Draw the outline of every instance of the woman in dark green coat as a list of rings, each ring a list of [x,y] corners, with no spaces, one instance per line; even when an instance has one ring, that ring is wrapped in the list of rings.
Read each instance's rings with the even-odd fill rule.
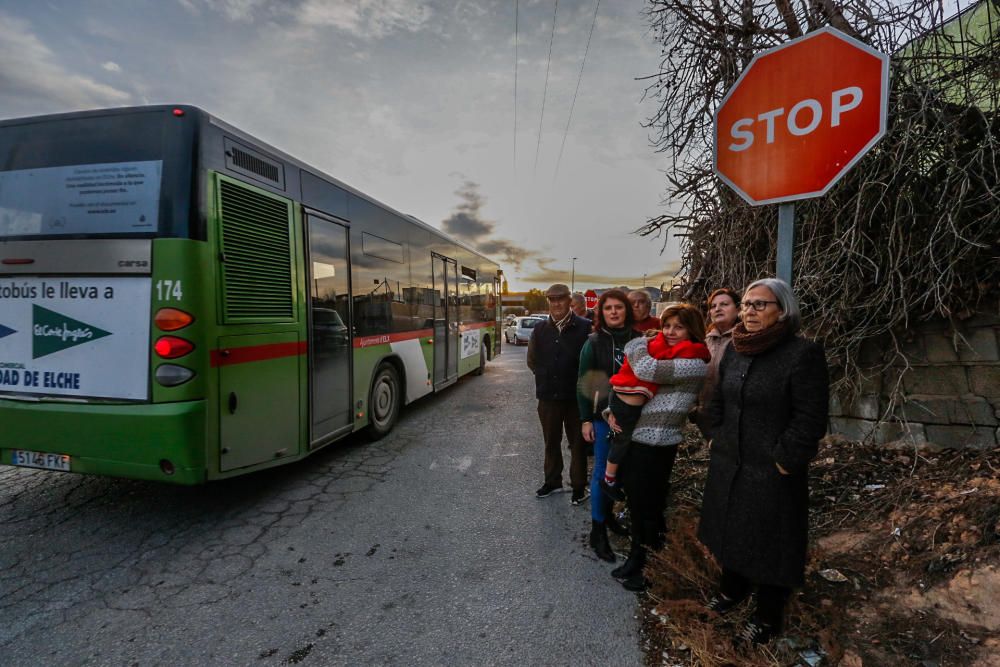
[[[718,384],[706,413],[712,445],[698,538],[710,549],[723,571],[719,594],[708,604],[711,610],[724,614],[755,591],[757,604],[753,616],[741,632],[741,638],[754,643],[765,643],[781,631],[785,604],[792,588],[803,585],[808,533],[808,467],[826,430],[828,414],[828,375],[823,346],[795,335],[801,325],[797,302],[788,284],[774,278],[752,282],[742,298],[743,321],[734,328],[732,342],[720,363]]]

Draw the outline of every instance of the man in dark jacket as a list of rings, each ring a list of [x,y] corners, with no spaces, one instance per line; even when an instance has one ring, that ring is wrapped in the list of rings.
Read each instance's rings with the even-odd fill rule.
[[[576,402],[576,387],[580,352],[590,332],[591,322],[577,316],[570,309],[571,292],[565,284],[554,284],[546,292],[549,308],[549,318],[533,329],[527,352],[527,365],[534,373],[539,414],[545,446],[544,469],[544,483],[536,492],[537,497],[544,498],[561,489],[563,464],[561,448],[562,432],[565,431],[570,451],[570,482],[573,491],[571,501],[575,506],[581,504],[589,495],[585,447]]]

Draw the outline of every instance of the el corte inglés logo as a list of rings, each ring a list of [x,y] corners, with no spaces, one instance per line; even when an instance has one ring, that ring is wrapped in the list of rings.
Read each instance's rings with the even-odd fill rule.
[[[33,305],[33,333],[32,356],[35,359],[72,347],[108,336],[112,334],[99,328],[47,309],[37,305]]]

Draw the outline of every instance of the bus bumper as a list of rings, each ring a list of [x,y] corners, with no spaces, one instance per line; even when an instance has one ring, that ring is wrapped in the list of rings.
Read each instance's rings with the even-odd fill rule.
[[[128,405],[83,404],[24,402],[0,399],[0,463],[12,465],[13,450],[70,455],[70,472],[159,481],[185,485],[200,484],[206,482],[205,449],[205,404],[202,400],[176,403]]]

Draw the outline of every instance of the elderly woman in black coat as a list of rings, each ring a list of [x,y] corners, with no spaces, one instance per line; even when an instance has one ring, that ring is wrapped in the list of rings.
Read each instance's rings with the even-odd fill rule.
[[[750,620],[740,633],[740,638],[753,643],[766,643],[781,631],[785,605],[792,588],[803,585],[808,533],[808,465],[818,450],[818,441],[826,432],[828,413],[828,375],[823,346],[795,335],[801,323],[797,302],[789,286],[779,279],[763,279],[750,284],[742,298],[742,322],[733,329],[732,342],[720,362],[718,383],[707,411],[708,429],[713,441],[698,536],[723,568],[719,592],[709,603],[709,609],[723,615],[756,590],[756,608]]]

